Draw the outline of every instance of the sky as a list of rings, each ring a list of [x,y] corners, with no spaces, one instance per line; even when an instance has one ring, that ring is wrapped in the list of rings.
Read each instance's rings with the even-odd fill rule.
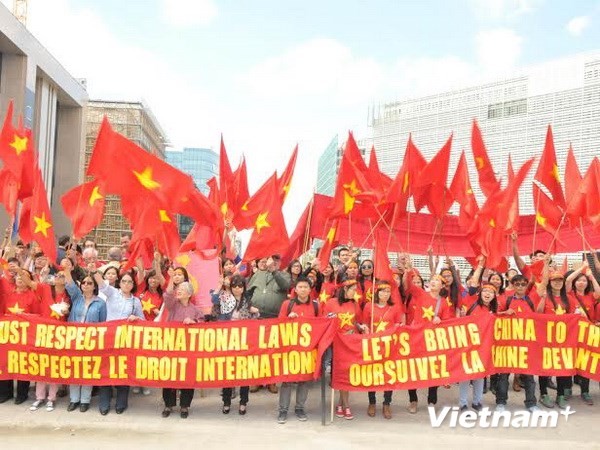
[[[480,78],[494,78],[513,69],[600,47],[600,1],[522,0],[383,1],[319,0],[286,1],[276,0],[29,0],[27,27],[75,78],[86,78],[90,99],[146,100],[174,148],[207,147],[217,150],[222,132],[233,167],[237,166],[243,153],[247,159],[251,193],[276,170],[281,173],[296,143],[300,147],[295,177],[284,210],[290,233],[316,186],[317,158],[337,133],[342,141],[351,129],[357,138],[368,137],[367,117],[369,105],[442,92]],[[12,0],[0,0],[11,7]]]

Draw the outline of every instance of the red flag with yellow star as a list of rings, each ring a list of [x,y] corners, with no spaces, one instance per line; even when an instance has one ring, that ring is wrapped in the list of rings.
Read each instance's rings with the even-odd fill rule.
[[[264,210],[264,205],[270,200],[267,198],[270,194],[273,184],[277,185],[277,195],[279,195],[279,182],[277,178],[277,174],[273,173],[257,191],[242,205],[238,214],[234,218],[233,222],[237,229],[248,229],[253,228],[258,215]]]
[[[185,196],[193,186],[193,181],[190,176],[178,170],[113,130],[105,116],[100,129],[88,168],[87,173],[103,183],[107,193],[120,195],[124,203],[128,198],[137,203],[150,202],[158,202],[161,207],[170,211],[174,211]]]
[[[249,210],[256,212],[253,226],[254,230],[251,236],[248,246],[244,255],[244,259],[248,261],[278,253],[281,254],[285,252],[289,245],[289,240],[282,212],[281,198],[279,194],[279,185],[275,174],[269,178],[261,190],[261,195],[255,194],[249,202]]]
[[[21,214],[19,224],[19,234],[24,242],[29,242],[33,241],[37,242],[46,256],[52,261],[56,261],[57,249],[52,218],[48,201],[46,189],[39,168],[36,166],[33,172],[35,181],[33,191],[33,195],[23,201]]]
[[[561,185],[555,149],[553,139],[552,129],[550,125],[548,125],[544,148],[534,179],[546,187],[552,196],[552,200],[561,208],[566,209],[565,199]]]
[[[324,269],[330,261],[331,251],[338,245],[339,223],[339,219],[335,219],[328,225],[327,231],[323,245],[320,250],[318,256],[320,261],[320,265],[321,269]]]
[[[561,223],[563,214],[562,210],[534,183],[532,183],[533,187],[533,198],[535,199],[536,207],[535,216],[537,224],[552,235],[556,235]]]
[[[480,129],[476,120],[473,120],[471,139],[471,147],[476,168],[480,187],[486,198],[489,197],[500,189],[500,184],[496,177],[484,143]]]
[[[580,227],[581,219],[585,218],[585,195],[581,192],[580,188],[583,178],[578,166],[572,147],[570,145],[565,168],[565,193],[567,201],[567,205],[566,212],[572,227]]]
[[[71,221],[73,229],[73,234],[76,238],[80,238],[86,235],[100,223],[104,215],[105,199],[105,194],[103,186],[95,179],[77,186],[65,193],[61,198],[61,203],[66,215]]]
[[[281,176],[278,180],[281,198],[282,198],[282,205],[290,192],[289,191],[296,163],[298,151],[298,145],[296,145],[286,167]]]
[[[9,216],[13,217],[15,216],[19,190],[19,184],[13,173],[5,168],[1,168],[0,171],[0,201],[4,206]]]
[[[471,186],[465,154],[463,150],[450,187],[450,191],[459,205],[460,205],[459,220],[459,224],[465,229],[469,228],[479,209],[478,205]]]
[[[147,204],[133,212],[128,212],[128,219],[133,230],[132,243],[148,239],[154,244],[154,248],[162,253],[172,259],[177,255],[181,242],[178,232],[176,218],[166,210],[161,208],[158,204]],[[129,214],[135,214],[133,217]]]
[[[419,191],[414,187],[419,174],[428,163],[412,140],[412,136],[410,134],[409,137],[401,166],[389,189],[386,201],[390,203],[397,203],[398,218],[402,216],[406,213],[408,200],[411,196],[419,196]]]
[[[23,127],[19,119],[19,127],[14,127],[12,122],[13,118],[13,102],[11,101],[8,106],[6,115],[0,136],[0,157],[4,163],[4,168],[12,173],[18,186],[18,199],[22,200],[32,195],[34,182],[33,168],[35,164],[36,159],[31,130]]]
[[[385,243],[386,240],[381,230],[377,230],[375,234],[374,248],[373,255],[374,271],[373,273],[375,278],[379,280],[385,280],[392,284],[393,279],[393,275],[387,251],[387,247]]]

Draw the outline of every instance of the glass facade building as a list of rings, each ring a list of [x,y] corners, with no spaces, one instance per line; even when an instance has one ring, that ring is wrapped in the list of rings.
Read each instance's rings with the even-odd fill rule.
[[[185,148],[182,150],[166,150],[166,161],[173,166],[186,173],[192,177],[196,186],[203,194],[207,195],[209,190],[206,182],[213,177],[218,176],[219,155],[211,149],[203,148]],[[178,222],[179,228],[179,232],[182,238],[185,238],[193,226],[193,221],[187,217],[179,216]]]

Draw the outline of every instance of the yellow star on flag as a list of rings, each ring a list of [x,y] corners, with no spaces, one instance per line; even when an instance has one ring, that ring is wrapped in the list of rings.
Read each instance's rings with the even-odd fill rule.
[[[468,190],[467,188],[466,194],[468,195],[472,195],[473,193],[472,189],[470,187]]]
[[[496,226],[495,220],[494,219],[490,219],[489,223],[490,227],[491,227],[495,228]]]
[[[28,138],[26,137],[20,137],[19,135],[15,134],[14,133],[14,138],[13,142],[9,144],[11,146],[10,147],[14,148],[17,155],[18,156],[27,149]]]
[[[477,170],[481,170],[484,166],[485,165],[483,157],[475,157],[476,166]]]
[[[34,234],[38,233],[42,233],[47,239],[48,235],[47,230],[52,227],[52,224],[47,221],[45,216],[45,212],[43,212],[41,216],[42,217],[34,216],[34,219],[36,226],[34,230]]]
[[[404,175],[403,185],[402,190],[403,193],[406,193],[408,189],[409,181],[409,179],[410,177],[408,172],[407,171]]]
[[[322,303],[326,303],[330,296],[326,291],[322,291],[319,296],[319,301]]]
[[[151,300],[152,299],[143,299],[141,303],[142,303],[142,308],[144,313],[149,313],[155,309],[155,307]]]
[[[430,307],[422,307],[422,313],[423,311],[422,318],[429,320],[430,321],[431,321],[435,315],[434,311],[433,306],[428,306]]]
[[[541,226],[545,228],[546,227],[547,219],[538,212],[536,214],[536,222]]]
[[[245,201],[241,208],[241,210],[246,211],[248,210],[248,201]]]
[[[554,179],[559,183],[560,183],[560,179],[559,170],[557,164],[553,164],[553,166],[551,174]]]
[[[290,183],[287,184],[283,186],[284,195],[284,199],[288,197],[287,196],[289,193],[290,187]]]
[[[336,231],[336,227],[331,227],[328,232],[326,238],[326,239],[329,243],[333,243],[333,241],[335,237]]]
[[[95,202],[100,199],[105,198],[100,194],[99,190],[99,187],[97,186],[96,185],[93,189],[89,199],[89,205],[93,207]]]
[[[355,201],[355,196],[361,192],[356,185],[356,180],[352,179],[351,183],[343,185],[344,191],[344,213],[347,214],[353,209]]]
[[[153,190],[158,188],[162,185],[152,178],[153,172],[151,167],[146,167],[142,172],[132,171],[141,185],[145,188],[149,190]]]
[[[559,304],[555,309],[555,314],[558,315],[564,315],[566,313],[565,309],[563,309],[562,305]]]
[[[381,321],[377,324],[377,326],[375,330],[376,333],[380,332],[385,331],[389,322]]]
[[[228,210],[228,206],[227,202],[225,202],[221,204],[220,209],[222,214],[225,215],[227,214]],[[246,203],[243,205],[246,206]],[[247,211],[247,206],[246,209]],[[243,207],[242,208],[243,210]]]
[[[160,220],[163,222],[172,222],[166,211],[167,210],[161,209],[159,211]]]
[[[345,328],[343,327],[347,325],[349,326],[353,326],[353,320],[356,314],[347,312],[348,313],[340,313],[336,316],[339,318],[340,322],[340,328]]]
[[[268,212],[264,212],[266,213],[260,213],[257,218],[255,222],[255,226],[257,233],[261,232],[262,228],[271,226],[269,222],[267,220]]]
[[[19,306],[18,302],[11,307],[6,309],[11,313],[14,314],[19,314],[24,312],[26,310],[24,309],[19,307]]]

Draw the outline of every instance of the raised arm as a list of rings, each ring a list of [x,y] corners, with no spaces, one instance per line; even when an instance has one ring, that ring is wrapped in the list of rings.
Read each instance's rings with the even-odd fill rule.
[[[482,274],[485,268],[485,263],[486,259],[482,254],[477,257],[478,264],[472,276],[467,283],[468,287],[478,288],[480,284]]]
[[[521,270],[521,273],[526,265],[525,261],[523,260],[519,253],[518,244],[518,236],[516,232],[515,232],[511,234],[512,247],[513,257],[517,266],[520,272]]]

